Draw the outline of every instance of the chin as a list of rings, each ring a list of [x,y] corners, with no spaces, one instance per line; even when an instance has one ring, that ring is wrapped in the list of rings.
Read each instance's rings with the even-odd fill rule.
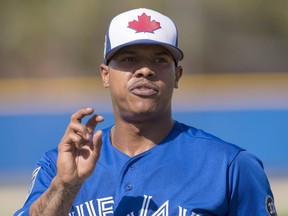
[[[123,119],[124,119],[129,122],[139,122],[150,121],[154,119],[159,118],[160,114],[154,110],[146,110],[140,109],[142,110],[131,111],[131,110],[127,112],[126,111],[124,115],[122,115]]]

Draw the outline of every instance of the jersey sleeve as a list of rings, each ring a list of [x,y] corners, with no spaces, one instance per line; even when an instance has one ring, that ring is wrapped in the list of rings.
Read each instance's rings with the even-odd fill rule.
[[[57,158],[57,150],[53,150],[53,151],[45,153],[41,159],[37,162],[37,168],[33,171],[30,185],[27,197],[25,202],[22,208],[18,210],[14,213],[14,216],[24,216],[29,215],[29,211],[30,205],[46,191],[50,184],[52,180],[55,176],[57,172],[56,164]]]
[[[229,216],[246,215],[262,215],[275,216],[277,215],[276,210],[274,204],[274,200],[273,196],[268,179],[264,171],[263,164],[258,158],[251,154],[246,151],[240,151],[237,156],[230,165],[229,170],[229,192],[230,190],[229,199]]]

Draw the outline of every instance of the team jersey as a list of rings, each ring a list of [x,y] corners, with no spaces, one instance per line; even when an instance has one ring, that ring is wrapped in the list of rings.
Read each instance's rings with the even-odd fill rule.
[[[111,145],[110,136],[111,127],[103,130],[101,155],[91,176],[86,180],[74,201],[69,216],[107,216],[111,215],[124,216],[182,216],[227,215],[232,216],[243,215],[277,215],[273,201],[273,195],[267,178],[260,160],[240,147],[226,142],[201,130],[176,122],[172,130],[164,140],[153,148],[131,158]],[[57,171],[56,163],[57,159],[57,148],[45,153],[38,163],[38,167],[34,172],[30,192],[24,206],[15,213],[15,215],[28,215],[29,207],[49,186]]]

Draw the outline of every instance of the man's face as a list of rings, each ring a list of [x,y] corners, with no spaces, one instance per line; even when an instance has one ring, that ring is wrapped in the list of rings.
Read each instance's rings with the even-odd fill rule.
[[[124,48],[117,52],[110,60],[108,66],[104,65],[101,65],[101,70],[104,86],[110,88],[111,95],[115,116],[118,112],[123,117],[135,120],[139,117],[140,119],[152,117],[156,117],[162,114],[171,114],[171,101],[174,88],[177,88],[177,84],[182,74],[182,68],[176,66],[173,56],[164,47],[157,45],[132,45]]]

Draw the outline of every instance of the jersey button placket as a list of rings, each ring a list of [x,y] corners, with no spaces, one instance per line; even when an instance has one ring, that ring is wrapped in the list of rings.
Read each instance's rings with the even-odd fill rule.
[[[124,183],[124,190],[127,192],[132,190],[133,189],[133,185],[128,179],[128,181],[125,185]],[[130,164],[129,170],[126,175],[127,175],[127,177],[131,174],[133,174],[131,173],[135,170],[135,166],[132,164],[131,166]]]

